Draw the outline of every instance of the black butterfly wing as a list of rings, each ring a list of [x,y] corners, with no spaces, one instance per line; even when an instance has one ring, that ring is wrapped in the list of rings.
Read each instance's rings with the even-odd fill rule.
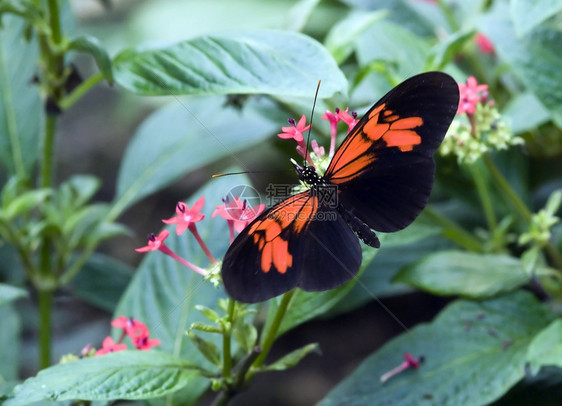
[[[318,203],[318,199],[310,190],[293,196],[264,212],[241,232],[231,245],[224,258],[222,266],[222,277],[227,293],[235,300],[247,303],[260,302],[284,293],[298,286],[306,291],[321,291],[333,288],[352,278],[358,271],[361,261],[361,249],[357,238],[336,210]]]
[[[385,232],[397,231],[409,225],[426,206],[433,184],[435,167],[432,155],[440,144],[456,112],[459,98],[458,84],[448,75],[440,72],[429,72],[412,77],[394,88],[372,107],[353,129],[337,150],[324,176],[328,182],[337,185],[339,202],[345,209],[375,230]]]

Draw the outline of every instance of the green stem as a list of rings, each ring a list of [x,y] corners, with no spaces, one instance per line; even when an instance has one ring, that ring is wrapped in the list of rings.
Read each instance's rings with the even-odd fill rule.
[[[295,292],[294,289],[284,294],[282,298],[271,325],[267,333],[264,337],[261,344],[262,351],[257,358],[253,365],[255,367],[259,367],[263,365],[268,354],[277,336],[278,331],[291,299]]]
[[[471,172],[482,206],[485,215],[489,230],[493,233],[497,227],[497,222],[492,201],[489,191],[487,186],[485,177],[481,174],[476,165],[468,165]]]
[[[532,213],[523,202],[516,193],[492,160],[489,154],[484,154],[482,158],[486,166],[492,177],[519,214],[527,224],[532,220]],[[550,242],[548,242],[545,247],[545,251],[557,269],[562,270],[562,257],[556,247]]]
[[[503,175],[499,170],[492,160],[489,154],[485,153],[482,157],[483,161],[485,164],[494,181],[496,182],[500,189],[511,203],[517,211],[524,221],[528,222],[531,220],[532,214],[531,212],[515,192],[509,184]]]
[[[229,298],[228,305],[228,325],[226,330],[223,334],[223,375],[226,379],[231,377],[232,364],[231,347],[231,334],[233,326],[234,320],[235,301],[231,298]]]
[[[46,116],[45,131],[42,149],[42,158],[39,184],[41,188],[46,188],[51,187],[54,176],[54,166],[53,161],[55,142],[55,138],[57,118],[53,116]]]
[[[467,250],[480,253],[485,251],[484,250],[482,243],[470,233],[454,222],[439,214],[433,210],[430,206],[426,206],[424,213],[434,222],[443,228],[443,235]]]
[[[38,289],[38,296],[39,318],[39,367],[42,369],[49,367],[51,363],[51,333],[52,311],[52,306],[53,290],[49,289]]]
[[[69,108],[94,86],[99,82],[103,80],[104,78],[103,74],[99,73],[90,77],[79,85],[73,92],[66,97],[60,101],[59,106],[63,111]]]
[[[58,2],[57,0],[48,0],[49,23],[51,30],[53,42],[56,44],[60,44],[62,38],[62,34],[61,30],[59,13]]]

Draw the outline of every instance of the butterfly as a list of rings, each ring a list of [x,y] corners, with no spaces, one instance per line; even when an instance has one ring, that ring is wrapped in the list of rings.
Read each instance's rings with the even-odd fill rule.
[[[309,186],[308,190],[294,195],[266,210],[244,228],[227,250],[222,265],[221,273],[226,291],[235,300],[247,303],[264,301],[298,287],[306,291],[323,291],[337,287],[353,278],[360,268],[362,257],[359,239],[369,246],[379,248],[380,243],[375,231],[387,233],[401,230],[413,222],[426,205],[433,186],[435,167],[433,154],[441,143],[458,107],[459,97],[458,85],[450,75],[439,72],[428,72],[411,77],[392,89],[373,106],[348,134],[336,151],[324,175],[320,176],[312,165],[293,163],[300,180]]]

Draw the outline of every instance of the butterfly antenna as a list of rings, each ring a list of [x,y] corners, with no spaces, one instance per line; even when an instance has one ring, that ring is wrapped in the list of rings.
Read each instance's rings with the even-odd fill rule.
[[[233,172],[217,174],[213,174],[211,178],[216,178],[233,175],[248,174],[259,173],[263,173],[282,172],[292,172],[292,170],[288,170],[274,171],[269,170],[265,171],[249,171]]]
[[[318,96],[319,90],[321,84],[321,80],[319,80],[317,86],[317,87],[314,98],[313,103],[312,109],[310,117],[310,127],[308,132],[306,145],[305,149],[304,160],[304,164],[305,168],[307,166],[307,162],[306,162],[308,154],[309,149],[311,132],[312,128],[313,118],[316,104]]]

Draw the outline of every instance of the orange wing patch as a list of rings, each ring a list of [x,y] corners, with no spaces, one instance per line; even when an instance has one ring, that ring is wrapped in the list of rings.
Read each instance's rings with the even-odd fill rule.
[[[292,227],[294,232],[298,234],[304,231],[308,222],[316,212],[318,201],[317,197],[312,197],[309,192],[305,192],[290,198],[271,212],[261,221],[259,221],[252,225],[248,232],[253,238],[254,242],[258,247],[261,252],[261,270],[266,274],[274,267],[279,273],[283,274],[293,265],[293,257],[288,248],[288,240],[282,237],[283,231],[289,227]]]
[[[422,117],[413,117],[401,118],[390,110],[385,110],[385,104],[383,103],[371,112],[368,120],[363,127],[362,131],[370,140],[375,141],[381,139],[390,147],[398,147],[402,152],[411,151],[415,145],[421,144],[421,137],[414,129],[424,124]]]

